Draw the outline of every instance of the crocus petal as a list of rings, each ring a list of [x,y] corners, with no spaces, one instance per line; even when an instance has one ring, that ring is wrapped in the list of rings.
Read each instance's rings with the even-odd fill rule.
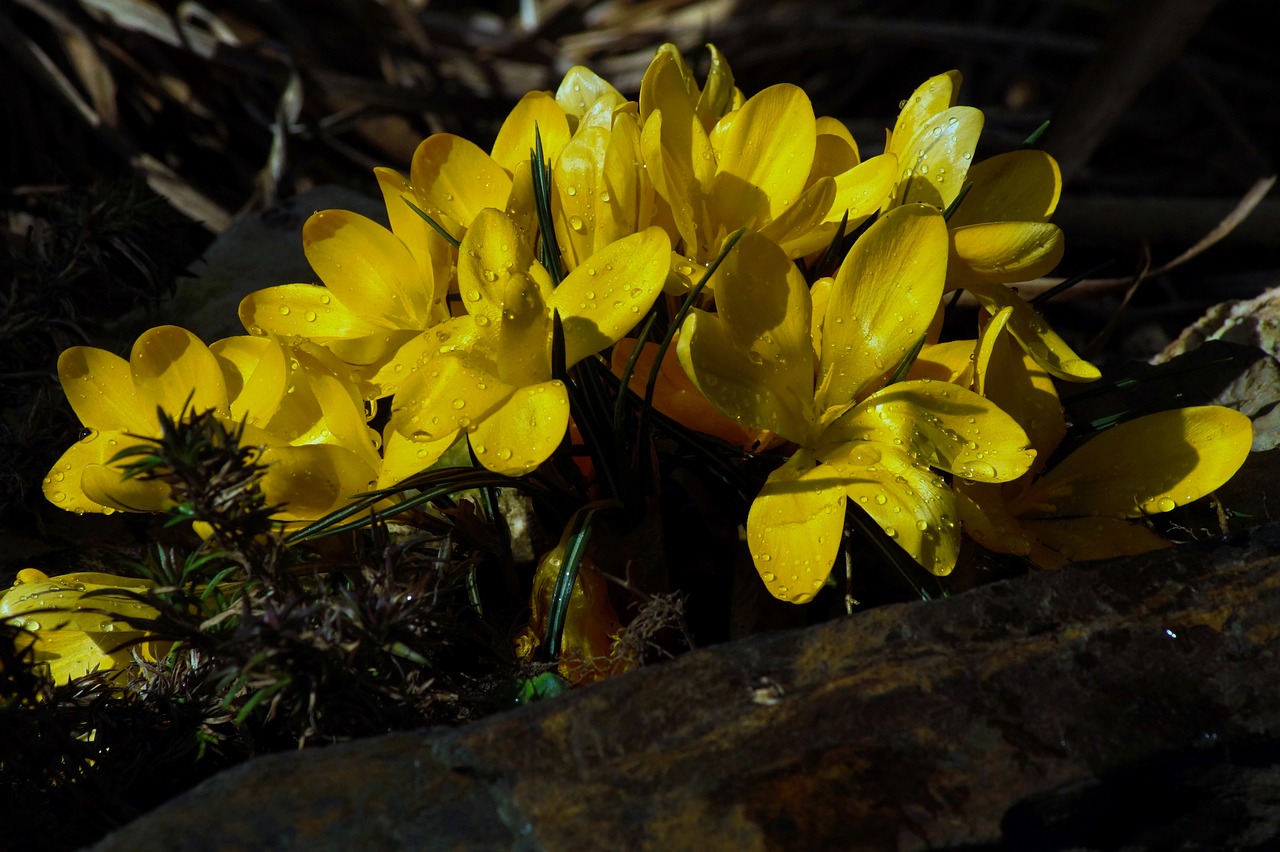
[[[492,330],[502,317],[502,301],[510,279],[514,277],[526,278],[535,262],[532,246],[523,238],[515,221],[501,210],[486,209],[479,212],[460,245],[457,272],[459,290],[464,305],[483,333],[487,329]]]
[[[423,279],[422,271],[409,248],[387,229],[368,218],[347,210],[325,210],[313,214],[303,226],[303,245],[308,261],[332,294],[348,306],[358,306],[362,315],[382,322],[393,328],[422,327],[429,321],[434,289],[433,281]]]
[[[842,264],[833,283],[823,324],[819,384],[819,410],[849,403],[890,373],[926,330],[937,309],[945,279],[948,238],[944,220],[936,209],[921,204],[894,209],[880,218],[857,240]]]
[[[949,224],[952,228],[987,222],[1046,222],[1056,208],[1061,190],[1061,174],[1055,159],[1042,150],[1025,149],[1001,154],[979,162],[970,167],[967,176],[971,189],[950,218]]]
[[[565,74],[555,94],[555,99],[566,115],[576,118],[583,116],[598,99],[607,94],[619,94],[613,86],[594,72],[583,66],[573,66]]]
[[[491,154],[493,161],[509,172],[513,171],[518,163],[529,160],[535,151],[535,140],[540,137],[544,158],[554,163],[569,140],[570,134],[567,118],[563,109],[552,96],[545,92],[533,91],[523,96],[504,122],[495,141]]]
[[[823,221],[836,195],[836,184],[832,178],[823,178],[803,191],[799,198],[779,215],[759,229],[761,234],[784,248],[790,258],[800,257],[811,252],[811,246],[822,245],[827,241],[813,234],[814,229]]]
[[[420,319],[429,318],[429,322],[440,322],[449,317],[446,301],[452,262],[451,247],[437,231],[410,206],[408,202],[420,207],[413,189],[403,175],[388,168],[380,167],[374,169],[386,206],[392,233],[406,245],[417,264],[419,285],[410,289],[408,295],[413,301],[412,314]]]
[[[1098,369],[1078,356],[1057,333],[1051,329],[1029,304],[1004,285],[975,279],[967,279],[959,286],[970,292],[989,313],[994,314],[1007,307],[1011,307],[1013,312],[1008,325],[1009,330],[1027,352],[1052,375],[1060,379],[1079,382],[1096,380],[1101,375]]]
[[[387,428],[383,433],[382,461],[376,484],[377,488],[388,488],[427,469],[438,461],[457,439],[458,432],[450,433],[435,441],[416,441],[399,433],[393,428]]]
[[[416,440],[435,441],[460,429],[466,430],[500,405],[512,394],[515,388],[497,379],[497,367],[487,358],[475,352],[455,351],[431,359],[417,369],[401,386],[393,402],[391,425],[403,434]]]
[[[331,444],[311,444],[303,446],[278,446],[265,448],[260,460],[267,468],[261,483],[262,491],[269,504],[280,504],[284,507],[277,517],[287,520],[313,520],[340,508],[352,498],[373,487],[378,473],[355,453],[343,447]]]
[[[553,380],[535,385],[519,388],[504,402],[476,424],[469,437],[472,449],[482,465],[491,471],[512,476],[521,476],[535,469],[551,455],[563,440],[569,421],[569,406],[567,390],[561,381]]]
[[[722,54],[714,45],[708,44],[711,60],[706,80],[697,99],[696,112],[708,133],[722,116],[734,108],[735,89],[734,78],[727,61]]]
[[[906,151],[908,145],[922,127],[936,115],[955,105],[962,82],[962,75],[957,71],[953,70],[930,78],[920,85],[902,106],[885,149],[901,157]]]
[[[646,119],[641,129],[641,147],[647,172],[658,197],[666,203],[666,211],[670,214],[675,233],[683,244],[683,250],[693,257],[701,256],[698,229],[694,222],[694,201],[702,202],[702,191],[696,188],[692,175],[692,167],[685,162],[686,158],[664,137],[664,129],[668,122],[661,110],[655,110]]]
[[[756,568],[770,593],[778,599],[798,604],[810,601],[822,587],[831,571],[841,540],[845,511],[845,498],[842,481],[835,470],[826,466],[813,466],[812,456],[802,450],[769,475],[763,488],[752,503],[747,522],[747,540]]]
[[[572,365],[614,343],[634,327],[654,303],[667,277],[671,248],[668,236],[660,227],[650,227],[643,231],[614,242],[600,250],[563,280],[547,300],[548,309],[559,312],[563,322],[567,365]]]
[[[772,431],[791,441],[805,445],[812,441],[815,424],[810,387],[796,386],[779,380],[780,374],[757,355],[758,363],[735,344],[723,322],[713,315],[694,309],[686,319],[681,329],[677,352],[681,364],[689,378],[708,401],[729,418],[750,428]]]
[[[357,366],[376,364],[385,360],[403,343],[418,334],[417,329],[394,329],[348,308],[324,287],[307,284],[286,284],[259,290],[249,294],[239,305],[239,315],[242,323],[254,336],[270,333],[286,338],[302,338],[326,347],[345,362]]]
[[[1032,550],[1032,541],[1024,531],[1021,523],[1009,510],[1003,499],[1003,485],[957,480],[954,485],[959,515],[965,532],[977,543],[995,552],[1026,556]]]
[[[459,240],[481,210],[488,208],[505,209],[512,189],[512,179],[506,171],[479,147],[464,138],[441,132],[428,137],[416,149],[411,166],[410,179],[424,210]]]
[[[551,343],[553,324],[540,288],[529,275],[514,274],[507,278],[501,302],[502,311],[498,321],[496,348],[496,360],[501,380],[514,386],[526,386],[549,380],[551,376]]]
[[[1198,406],[1156,413],[1128,421],[1098,434],[1050,470],[1033,487],[1034,501],[1053,505],[1060,516],[1105,515],[1115,517],[1134,517],[1167,511],[1211,493],[1227,481],[1243,463],[1251,448],[1252,426],[1248,416],[1221,406]]]
[[[231,399],[230,410],[232,419],[237,422],[244,421],[257,425],[265,425],[276,412],[288,388],[293,388],[285,349],[277,341],[259,337],[239,336],[216,341],[209,349],[224,367],[223,373]]]
[[[963,387],[969,387],[971,383],[975,340],[958,340],[924,346],[910,369],[907,378],[913,380],[926,379],[953,384]]]
[[[869,441],[901,447],[918,462],[976,481],[1005,482],[1018,478],[1028,470],[1035,454],[1029,450],[1025,433],[1013,419],[990,401],[964,388],[926,380],[900,382],[877,392],[834,422],[823,435],[824,444]]]
[[[697,86],[677,50],[660,49],[643,77],[639,94],[640,116],[645,124],[654,113],[661,112],[662,149],[665,155],[669,175],[690,192],[704,193],[708,191],[715,173],[716,161],[708,135],[696,111]]]
[[[1170,547],[1171,543],[1141,524],[1110,517],[1092,517],[1045,520],[1023,520],[1023,527],[1035,540],[1029,555],[1040,568],[1055,568],[1070,562],[1094,560],[1136,555]]]
[[[951,228],[953,259],[963,265],[973,274],[985,280],[1006,283],[1030,280],[1046,274],[1056,267],[1061,260],[1065,249],[1062,231],[1055,225],[1049,223],[1027,222],[994,222]]]
[[[228,397],[221,369],[217,360],[201,340],[188,330],[174,326],[162,326],[145,331],[135,342],[130,358],[130,365],[137,402],[145,410],[150,410],[150,420],[158,430],[157,407],[174,416],[181,414],[185,405],[195,412],[214,410],[225,415],[228,411]]]
[[[623,114],[616,117],[609,135],[608,145],[605,155],[602,192],[597,196],[599,212],[596,223],[600,244],[606,244],[622,237],[639,231],[653,223],[655,192],[644,165],[640,128],[634,115]]]
[[[556,236],[568,269],[574,269],[595,252],[600,245],[596,239],[598,224],[609,224],[596,216],[599,193],[609,194],[601,184],[605,157],[611,133],[599,127],[587,127],[581,129],[565,147],[554,169],[556,228]]]
[[[723,133],[720,127],[711,135],[718,166],[712,190],[712,202],[717,218],[731,230],[744,226],[758,228],[779,216],[799,198],[807,183],[816,143],[816,124],[811,103],[802,89],[791,84],[778,84],[765,89],[746,101]]]
[[[76,346],[63,350],[58,360],[58,373],[63,390],[78,418],[87,428],[141,432],[150,431],[154,422],[154,412],[141,406],[135,396],[132,374],[128,362],[113,353],[92,347]]]
[[[89,467],[102,468],[115,478],[119,477],[118,470],[106,467],[109,460],[121,450],[143,443],[136,435],[117,430],[104,430],[91,432],[68,448],[51,468],[42,485],[44,496],[56,507],[69,511],[102,513],[119,507],[111,503],[104,503],[88,496],[83,488],[83,473]],[[167,486],[163,486],[162,500],[168,492]]]
[[[902,174],[898,185],[887,203],[892,206],[913,203],[925,203],[944,211],[958,195],[964,183],[984,122],[983,112],[973,107],[951,107],[925,121],[905,148],[900,151],[894,147]]]
[[[983,365],[977,384],[979,391],[1015,419],[1027,434],[1029,444],[1038,454],[1032,470],[1041,468],[1066,435],[1065,417],[1053,379],[1035,360],[1005,334],[987,334],[995,324],[994,320],[983,333],[983,342],[991,344],[990,357],[983,362],[981,352],[978,359]]]
[[[87,464],[82,468],[80,484],[84,497],[89,501],[84,507],[86,511],[101,512],[105,509],[138,512],[161,512],[172,506],[169,486],[162,482],[137,479],[124,479],[117,465]],[[122,444],[122,448],[138,443],[135,438],[130,444]],[[73,508],[69,503],[57,505]]]
[[[848,171],[860,164],[860,158],[857,144],[847,127],[840,120],[827,116],[816,118],[815,127],[816,134],[814,159],[811,169],[809,181],[812,182],[823,176],[834,176]]]
[[[959,547],[958,511],[954,494],[941,479],[895,446],[875,443],[851,442],[819,455],[820,460],[840,473],[842,485],[849,501],[872,518],[888,536],[925,569],[938,576],[949,574],[957,559]]]

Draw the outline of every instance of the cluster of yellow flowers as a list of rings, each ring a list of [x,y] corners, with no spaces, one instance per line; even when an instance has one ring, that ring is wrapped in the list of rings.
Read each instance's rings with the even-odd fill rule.
[[[58,366],[65,391],[89,433],[60,459],[44,486],[51,502],[75,511],[160,510],[168,497],[162,485],[123,479],[109,461],[128,435],[158,435],[157,407],[176,414],[185,403],[246,426],[244,441],[263,448],[268,496],[289,523],[319,518],[367,489],[391,486],[433,464],[464,435],[481,466],[516,477],[537,469],[564,441],[575,415],[555,359],[562,344],[565,366],[598,358],[642,394],[660,347],[634,333],[655,306],[688,311],[656,379],[655,407],[687,427],[778,459],[744,522],[751,556],[771,595],[795,603],[808,602],[827,581],[845,533],[847,504],[864,513],[921,566],[940,576],[953,570],[963,532],[991,550],[1024,555],[1041,565],[1159,548],[1166,543],[1138,519],[1209,494],[1234,473],[1248,452],[1252,428],[1244,415],[1214,406],[1167,411],[1115,426],[1046,469],[1067,429],[1053,381],[1084,382],[1099,377],[1009,285],[1046,274],[1063,256],[1063,233],[1049,221],[1059,199],[1061,176],[1051,156],[1030,148],[973,162],[984,115],[957,102],[960,77],[955,71],[929,79],[904,103],[882,154],[864,159],[844,123],[816,115],[803,89],[782,83],[745,98],[716,49],[701,86],[674,46],[660,47],[633,102],[585,67],[571,68],[556,93],[531,92],[511,111],[489,153],[455,134],[432,134],[416,150],[408,176],[378,168],[390,228],[344,209],[316,212],[302,230],[306,255],[323,284],[286,284],[253,293],[239,307],[247,335],[206,345],[179,327],[154,328],[138,339],[129,361],[83,346],[64,352]],[[986,309],[973,339],[939,342],[944,302],[964,289]],[[857,234],[831,275],[812,278],[822,255]],[[380,436],[367,426],[380,400],[391,402]]]

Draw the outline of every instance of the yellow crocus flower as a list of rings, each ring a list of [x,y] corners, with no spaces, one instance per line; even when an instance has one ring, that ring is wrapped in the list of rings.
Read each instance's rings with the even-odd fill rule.
[[[906,205],[881,216],[854,245],[828,289],[817,352],[811,334],[812,295],[798,270],[772,241],[747,231],[720,267],[716,315],[694,310],[682,328],[678,355],[691,380],[713,405],[745,426],[772,431],[799,446],[791,458],[771,474],[751,506],[746,535],[758,571],[773,596],[800,604],[811,599],[827,578],[841,543],[846,503],[850,498],[923,567],[940,575],[953,569],[959,538],[954,494],[932,468],[981,481],[1004,482],[1022,475],[1035,457],[1020,426],[992,403],[966,388],[930,380],[906,381],[885,387],[890,375],[927,328],[941,298],[947,253],[946,228],[939,211],[926,205]]]
[[[47,666],[54,683],[60,685],[95,671],[115,671],[114,681],[126,681],[135,654],[150,662],[164,655],[169,643],[158,641],[138,622],[158,618],[159,611],[139,599],[155,585],[148,580],[87,572],[65,574],[51,578],[37,569],[21,569],[11,588],[0,595],[0,620],[25,629],[16,640],[20,651],[31,650],[35,664]]]
[[[169,506],[168,486],[159,481],[125,480],[111,458],[119,451],[161,434],[157,409],[177,418],[184,410],[211,411],[231,428],[244,423],[243,442],[263,448],[259,460],[268,469],[261,485],[270,503],[285,504],[277,517],[285,521],[312,520],[342,505],[350,496],[367,489],[377,476],[378,460],[357,394],[336,369],[332,357],[303,347],[286,348],[275,338],[230,338],[207,347],[187,329],[164,325],[141,334],[128,361],[104,350],[84,346],[68,348],[59,358],[58,370],[64,392],[88,433],[64,453],[44,480],[44,494],[55,506],[75,512],[162,511]]]
[[[425,358],[404,381],[393,402],[391,428],[403,438],[418,442],[426,456],[401,443],[394,456],[405,468],[390,468],[391,454],[384,464],[384,479],[408,477],[437,459],[459,433],[466,433],[477,457],[487,469],[510,475],[526,474],[547,459],[562,440],[569,422],[568,390],[552,374],[553,311],[562,318],[567,367],[608,347],[625,335],[652,305],[666,278],[671,247],[664,231],[656,226],[614,242],[598,251],[554,288],[516,219],[495,209],[479,212],[461,245],[458,273],[460,292],[476,334],[473,345]]]

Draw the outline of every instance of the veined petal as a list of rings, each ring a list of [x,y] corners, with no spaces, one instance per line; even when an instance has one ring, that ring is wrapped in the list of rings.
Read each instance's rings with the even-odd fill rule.
[[[397,431],[416,440],[435,441],[460,429],[467,430],[499,406],[514,392],[515,388],[497,379],[497,365],[477,352],[455,351],[433,358],[422,365],[402,384],[393,401],[391,424]]]
[[[1055,385],[1050,375],[1006,335],[991,332],[994,320],[983,333],[983,341],[991,344],[990,358],[984,362],[978,379],[980,391],[1016,420],[1026,433],[1030,444],[1038,455],[1033,470],[1041,468],[1066,435],[1065,418]]]
[[[841,541],[845,512],[845,499],[842,480],[834,469],[823,465],[815,466],[811,455],[802,450],[769,475],[763,488],[752,503],[747,522],[747,538],[756,568],[770,593],[778,599],[798,604],[810,601],[822,587],[831,571]]]
[[[899,150],[895,142],[893,152],[897,154],[901,177],[897,187],[886,203],[891,206],[913,203],[925,203],[944,211],[958,195],[962,187],[984,123],[983,113],[974,107],[951,107],[925,121],[904,149]]]
[[[708,132],[722,116],[734,108],[735,91],[734,78],[727,61],[714,45],[708,44],[707,48],[711,54],[711,61],[705,84],[699,94],[696,105],[696,112]]]
[[[239,305],[239,315],[242,323],[253,337],[269,333],[286,338],[302,338],[323,346],[345,362],[354,366],[375,365],[390,357],[399,347],[419,333],[417,329],[396,328],[350,309],[324,287],[311,284],[284,284],[250,293]]]
[[[239,336],[216,341],[209,349],[224,367],[223,374],[231,400],[230,407],[231,419],[236,422],[246,421],[251,424],[263,426],[274,416],[288,390],[292,390],[293,384],[284,347],[276,340],[260,337]]]
[[[783,380],[782,375],[760,358],[758,363],[736,346],[723,321],[713,315],[694,309],[686,319],[681,329],[677,352],[681,364],[689,378],[708,401],[729,418],[750,428],[771,431],[803,446],[813,443],[816,424],[810,385],[798,387]]]
[[[600,250],[563,280],[547,300],[548,309],[559,312],[563,322],[567,365],[572,364],[611,345],[630,331],[651,307],[665,282],[670,263],[671,246],[667,234],[657,226],[614,242]]]
[[[410,179],[425,212],[432,216],[456,238],[460,239],[480,211],[486,208],[506,209],[512,186],[512,179],[504,169],[479,147],[464,138],[450,134],[440,133],[428,137],[416,149],[411,166]],[[441,221],[441,215],[448,217],[448,221]]]
[[[819,455],[820,460],[837,471],[849,501],[871,517],[885,533],[920,565],[935,575],[944,576],[951,572],[958,556],[959,542],[958,512],[954,494],[941,479],[895,446],[876,443],[849,442]]]
[[[564,148],[554,170],[557,239],[568,268],[574,269],[595,252],[599,245],[596,239],[598,225],[597,214],[597,200],[600,193],[610,194],[600,185],[610,133],[600,127],[583,127]]]
[[[420,206],[413,189],[404,177],[392,169],[380,167],[374,169],[386,206],[392,233],[406,245],[417,264],[419,285],[408,289],[407,295],[412,303],[412,314],[421,320],[433,323],[448,319],[447,298],[452,260],[452,247],[407,202]]]
[[[747,230],[718,268],[716,276],[716,303],[718,314],[735,346],[764,367],[782,374],[781,380],[802,395],[812,391],[813,351],[809,336],[811,321],[810,293],[802,274],[777,245],[759,233]]]
[[[1007,482],[1022,476],[1029,468],[1035,456],[1034,451],[1029,450],[1025,433],[1013,419],[990,401],[962,387],[924,380],[900,382],[877,392],[834,422],[823,435],[823,446],[864,441],[899,447],[918,462],[976,481],[987,482]]]
[[[836,193],[822,222],[803,235],[785,245],[792,257],[802,256],[826,248],[834,237],[842,220],[848,215],[844,233],[850,234],[882,206],[897,178],[897,160],[892,154],[883,154],[871,158],[847,171],[835,176]]]
[[[962,82],[962,76],[959,71],[952,70],[930,78],[918,87],[903,105],[886,146],[886,151],[897,154],[900,158],[906,151],[908,143],[915,137],[920,129],[936,115],[955,105]]]
[[[1170,547],[1171,543],[1141,524],[1110,517],[1092,517],[1043,520],[1023,520],[1023,526],[1035,541],[1029,555],[1040,568],[1055,568],[1067,563],[1136,555]]]
[[[463,303],[482,333],[493,330],[502,317],[503,301],[510,278],[517,276],[526,278],[535,262],[533,248],[521,233],[517,224],[508,214],[496,209],[485,209],[478,213],[460,246],[457,275],[459,288]]]
[[[1006,283],[1030,280],[1047,274],[1060,262],[1065,249],[1062,231],[1051,223],[1029,222],[993,222],[951,228],[953,260],[967,267],[972,273],[985,280]]]
[[[616,116],[610,133],[604,161],[603,190],[598,196],[598,211],[596,230],[604,244],[637,232],[654,223],[654,188],[644,164],[640,128],[634,115],[624,114]]]
[[[1020,522],[1010,511],[1003,498],[1003,485],[957,480],[954,485],[960,519],[966,533],[976,542],[991,551],[1025,556],[1032,550],[1032,541],[1024,531]]]
[[[555,99],[565,114],[573,118],[581,118],[599,98],[607,94],[619,94],[617,89],[594,72],[583,66],[573,66],[566,73],[555,94]]]
[[[565,112],[556,99],[546,92],[532,91],[523,96],[503,123],[493,147],[491,157],[497,164],[509,172],[513,171],[518,163],[529,160],[535,148],[535,139],[540,136],[544,155],[553,164],[570,139],[570,130]]]
[[[1005,307],[1012,307],[1013,311],[1007,328],[1029,354],[1052,375],[1060,379],[1079,382],[1096,380],[1101,375],[1097,368],[1080,358],[1044,321],[1029,304],[1003,284],[967,278],[958,287],[969,291],[992,316]]]
[[[472,449],[482,465],[491,471],[512,476],[521,476],[535,469],[551,456],[563,439],[569,423],[569,402],[566,388],[562,382],[553,380],[518,389],[504,402],[476,424],[469,437]]]
[[[457,350],[470,350],[476,342],[479,333],[474,320],[470,315],[464,314],[436,325],[417,335],[396,348],[394,356],[379,367],[368,379],[373,389],[373,395],[366,394],[366,398],[374,399],[394,395],[403,381],[413,374],[418,365],[438,355]]]
[[[64,393],[80,421],[88,428],[140,432],[148,431],[154,427],[154,411],[143,407],[136,398],[129,363],[115,354],[92,347],[76,346],[63,350],[58,360],[58,373]]]
[[[840,268],[833,283],[823,324],[818,400],[819,411],[846,404],[884,380],[926,330],[937,309],[945,277],[948,240],[945,223],[937,209],[922,205],[910,205],[892,210],[873,223],[855,243]]]
[[[452,432],[435,441],[417,441],[403,435],[389,426],[383,433],[382,460],[376,484],[377,488],[387,488],[395,485],[407,478],[425,470],[437,462],[458,438],[458,432]]]
[[[976,340],[958,340],[924,346],[906,377],[912,380],[928,379],[968,388],[971,384],[974,363],[973,359]]]
[[[362,314],[396,328],[421,327],[428,321],[434,289],[433,281],[423,279],[420,267],[408,247],[386,228],[359,214],[344,210],[325,210],[313,214],[303,226],[304,251],[310,264],[332,293],[346,305],[359,305]]]
[[[834,179],[822,178],[802,192],[799,198],[777,217],[760,228],[760,233],[782,247],[790,258],[800,257],[811,252],[810,246],[826,244],[830,240],[823,240],[813,231],[825,218],[836,195],[836,185]]]
[[[90,431],[86,437],[71,445],[52,467],[43,482],[43,493],[47,500],[58,508],[78,513],[85,512],[101,513],[119,508],[115,504],[101,502],[88,496],[84,491],[83,474],[88,467],[102,468],[115,479],[119,478],[119,470],[106,467],[108,461],[121,450],[143,443],[134,433],[128,434],[123,430]],[[162,500],[168,493],[168,486],[163,486]],[[144,509],[152,504],[148,501]]]
[[[1071,516],[1102,515],[1114,517],[1134,517],[1168,511],[1209,494],[1227,481],[1241,467],[1251,448],[1252,426],[1248,416],[1221,406],[1198,406],[1156,413],[1128,421],[1096,435],[1045,474],[1033,487],[1034,501],[1054,506],[1058,515]]]
[[[823,116],[817,118],[815,124],[816,137],[814,159],[809,178],[810,183],[824,176],[835,176],[848,171],[857,166],[861,162],[857,144],[852,135],[842,122],[832,117]]]
[[[282,504],[285,508],[276,516],[284,520],[314,520],[341,507],[355,496],[372,488],[377,477],[377,470],[371,467],[358,455],[347,448],[331,444],[311,444],[302,446],[276,446],[265,448],[260,460],[268,467],[260,485],[269,504]]]
[[[696,185],[700,194],[708,191],[715,173],[716,161],[707,132],[696,112],[697,86],[675,47],[670,50],[660,49],[642,79],[639,104],[642,122],[646,123],[654,113],[662,113],[661,131],[662,148],[667,160],[668,179],[678,179],[687,187],[686,192],[692,194]]]
[[[499,378],[505,383],[520,387],[547,381],[551,378],[551,344],[553,329],[552,319],[537,283],[528,275],[516,273],[506,278],[497,330],[496,353]]]
[[[949,220],[949,226],[953,228],[986,222],[1047,222],[1058,204],[1062,184],[1060,171],[1055,159],[1043,150],[1025,149],[1001,154],[974,164],[968,171],[967,178],[972,187]]]
[[[85,511],[99,512],[118,510],[136,512],[161,512],[173,505],[170,495],[170,487],[164,482],[135,479],[124,479],[117,465],[97,464],[86,464],[80,470],[80,487],[86,501],[83,505]],[[56,504],[74,510],[81,508],[68,502]],[[129,439],[130,443],[121,443],[121,449],[137,443],[136,439]]]
[[[685,157],[673,149],[669,150],[664,137],[665,120],[662,110],[656,110],[645,119],[641,129],[641,147],[645,165],[656,194],[665,203],[675,229],[674,234],[683,242],[685,251],[697,257],[699,251],[698,231],[694,221],[694,203],[703,204],[702,192],[695,189],[691,165],[684,163]]]
[[[129,361],[138,405],[150,412],[149,420],[158,435],[157,406],[175,417],[182,412],[185,404],[195,413],[212,409],[224,415],[228,413],[228,397],[221,369],[216,359],[202,341],[186,329],[175,326],[162,326],[145,331],[135,342]]]
[[[730,230],[743,226],[758,228],[778,217],[799,198],[807,183],[816,144],[816,122],[810,101],[802,89],[791,84],[778,84],[765,89],[749,99],[734,115],[725,132],[718,128],[711,138],[718,167],[712,187],[712,202],[716,217]]]

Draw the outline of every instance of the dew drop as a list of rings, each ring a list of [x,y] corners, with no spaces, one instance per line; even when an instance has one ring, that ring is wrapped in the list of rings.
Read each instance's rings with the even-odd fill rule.
[[[885,505],[887,502],[887,496],[883,493],[879,493],[875,495],[875,502],[880,505]]]
[[[1158,509],[1162,512],[1167,512],[1171,511],[1177,507],[1176,502],[1170,498],[1164,497],[1157,502]]]
[[[279,306],[279,314],[282,316],[287,316],[292,312],[288,306]]]
[[[452,405],[455,410],[460,410],[464,408],[466,404],[466,400],[461,398],[457,398],[453,401]]]

